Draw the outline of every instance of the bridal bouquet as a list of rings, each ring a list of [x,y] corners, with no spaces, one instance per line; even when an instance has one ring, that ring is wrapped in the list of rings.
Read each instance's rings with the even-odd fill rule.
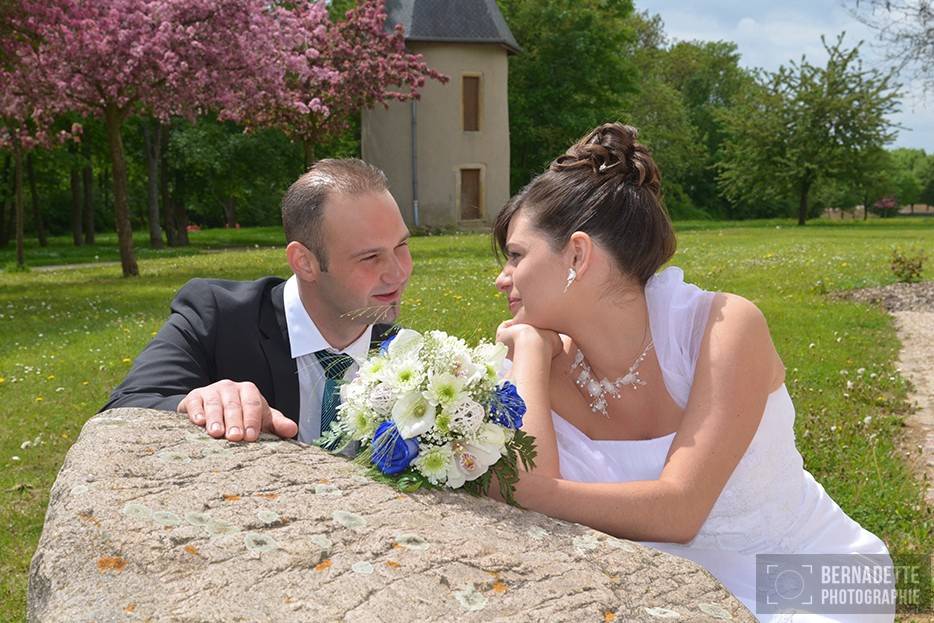
[[[424,335],[414,330],[402,329],[364,362],[354,380],[342,386],[338,419],[319,445],[338,450],[357,440],[362,445],[357,460],[371,465],[381,479],[388,477],[403,491],[413,491],[423,486],[461,488],[475,494],[487,493],[494,473],[504,500],[514,504],[514,487],[518,479],[517,459],[527,471],[534,466],[534,438],[519,430],[526,407],[513,384],[501,380],[507,349],[503,344],[481,343],[472,349],[462,340],[440,331],[431,331]]]

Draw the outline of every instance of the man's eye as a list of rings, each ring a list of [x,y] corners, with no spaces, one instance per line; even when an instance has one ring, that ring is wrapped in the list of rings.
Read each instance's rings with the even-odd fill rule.
[[[379,257],[376,255],[369,255],[362,258],[362,261],[372,261],[377,259]]]

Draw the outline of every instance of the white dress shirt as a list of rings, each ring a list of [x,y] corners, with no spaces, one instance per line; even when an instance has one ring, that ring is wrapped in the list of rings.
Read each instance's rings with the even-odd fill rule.
[[[309,444],[321,436],[321,407],[325,382],[324,372],[314,353],[326,349],[334,353],[340,353],[349,355],[359,362],[365,358],[370,348],[373,325],[368,326],[358,339],[342,350],[336,349],[327,342],[306,310],[300,298],[297,279],[294,275],[286,281],[283,292],[285,313],[292,358],[296,360],[300,397],[298,441]],[[354,363],[348,368],[343,380],[351,380],[359,368],[359,363]]]

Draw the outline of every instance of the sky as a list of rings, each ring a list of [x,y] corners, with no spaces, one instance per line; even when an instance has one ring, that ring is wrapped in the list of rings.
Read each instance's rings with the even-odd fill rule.
[[[726,0],[635,0],[636,10],[659,14],[664,22],[666,35],[672,40],[726,40],[735,42],[741,55],[740,65],[750,68],[759,67],[774,72],[780,65],[799,60],[803,53],[812,64],[824,64],[827,56],[821,43],[822,34],[832,43],[840,32],[846,32],[845,45],[854,46],[861,40],[865,41],[860,53],[866,65],[885,69],[882,52],[872,46],[874,33],[850,14],[842,0],[785,0],[779,3],[762,0],[746,0],[742,2]],[[934,153],[934,92],[925,93],[920,81],[902,77],[901,111],[890,118],[901,127],[892,147],[924,148],[928,153]]]

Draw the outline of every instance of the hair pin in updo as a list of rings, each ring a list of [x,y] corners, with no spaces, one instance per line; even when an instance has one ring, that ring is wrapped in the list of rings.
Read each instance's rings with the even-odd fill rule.
[[[622,163],[622,160],[618,160],[618,161],[611,165],[607,165],[604,161],[599,167],[597,172],[602,173],[609,169],[610,169]]]

